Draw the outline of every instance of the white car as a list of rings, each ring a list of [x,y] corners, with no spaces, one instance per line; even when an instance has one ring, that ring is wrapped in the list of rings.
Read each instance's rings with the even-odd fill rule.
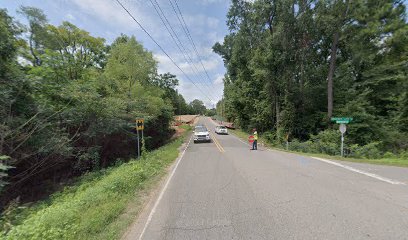
[[[208,130],[205,126],[199,125],[200,126],[196,126],[194,132],[194,143],[201,142],[211,142],[211,138]]]
[[[228,131],[226,127],[224,126],[216,126],[215,131],[215,133],[220,134],[228,134]]]

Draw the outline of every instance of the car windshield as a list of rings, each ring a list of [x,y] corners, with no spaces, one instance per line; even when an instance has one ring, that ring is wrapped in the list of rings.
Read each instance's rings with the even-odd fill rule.
[[[220,129],[225,129],[227,127],[223,126],[219,126]]]
[[[195,129],[196,132],[206,132],[207,130],[205,127],[201,126],[197,127]]]

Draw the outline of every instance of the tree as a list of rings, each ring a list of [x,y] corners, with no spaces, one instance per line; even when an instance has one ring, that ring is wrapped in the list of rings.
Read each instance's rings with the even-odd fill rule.
[[[106,73],[109,78],[117,83],[115,87],[119,87],[118,91],[127,93],[129,98],[133,97],[131,93],[136,83],[143,84],[147,84],[152,77],[156,72],[157,64],[153,57],[152,53],[145,50],[141,44],[136,41],[135,37],[131,36],[126,42],[118,42],[111,50],[106,69]]]
[[[206,108],[204,104],[201,100],[196,99],[191,102],[190,103],[190,107],[192,108],[193,114],[201,114],[201,115],[205,114],[206,110]]]
[[[405,134],[398,131],[404,123],[405,102],[407,48],[407,24],[405,15],[406,9],[400,0],[385,0],[368,2],[363,0],[351,1],[346,0],[326,1],[298,0],[259,0],[253,1],[233,0],[226,18],[230,32],[224,39],[223,43],[216,43],[212,49],[223,58],[227,71],[224,82],[224,95],[223,104],[226,118],[246,130],[256,126],[261,132],[270,131],[281,137],[281,135],[290,133],[291,137],[306,140],[323,129],[332,127],[326,119],[332,116],[354,116],[353,128],[348,131],[348,139],[353,143],[364,145],[374,141],[382,141],[379,147],[397,152],[407,148],[405,144],[399,144],[395,139],[404,138]]]
[[[37,8],[25,6],[21,6],[18,12],[26,17],[29,23],[28,34],[29,51],[30,51],[32,58],[29,58],[34,66],[39,66],[42,64],[41,55],[45,53],[45,46],[48,36],[47,32],[47,28],[48,22],[46,17],[42,10]]]
[[[17,198],[24,202],[32,201],[49,193],[49,190],[70,178],[91,170],[109,166],[119,158],[125,159],[135,156],[136,133],[134,129],[134,121],[138,116],[145,119],[145,145],[147,150],[157,148],[170,139],[173,132],[169,125],[174,113],[170,98],[165,96],[166,89],[173,94],[174,98],[185,103],[184,98],[176,92],[175,87],[178,81],[170,74],[163,75],[164,85],[154,85],[154,79],[157,74],[157,64],[151,52],[147,51],[135,38],[122,35],[110,46],[106,46],[104,39],[96,37],[68,22],[63,22],[59,27],[47,24],[41,10],[25,7],[21,10],[29,19],[31,39],[27,37],[28,44],[20,34],[26,27],[16,23],[4,10],[0,10],[0,175],[0,207]],[[34,62],[30,65],[21,66],[17,57],[24,57]],[[33,56],[26,56],[24,50],[31,43]],[[44,30],[47,37],[40,37]],[[10,183],[4,186],[5,181]]]
[[[87,68],[93,67],[98,68],[103,67],[105,58],[104,60],[105,49],[104,44],[105,40],[102,38],[93,37],[87,32],[68,22],[64,21],[61,25],[57,27],[52,25],[47,25],[48,38],[47,42],[48,50],[44,56],[47,66],[53,69],[58,78],[73,80],[81,78]]]
[[[170,73],[165,73],[163,74],[159,74],[155,77],[153,78],[151,82],[152,84],[161,88],[169,90],[170,89],[175,89],[176,85],[177,87],[179,83],[179,80],[175,77],[177,76]]]
[[[331,45],[330,60],[330,65],[328,73],[327,82],[328,82],[327,87],[328,105],[327,109],[328,115],[328,119],[332,118],[333,112],[333,77],[335,70],[337,53],[338,45],[340,34],[340,32],[344,24],[349,8],[349,0],[345,0],[345,3],[342,0],[334,2],[334,8],[340,9],[341,14],[338,14],[342,17],[334,23],[334,27],[333,40]]]
[[[205,115],[208,116],[214,116],[218,113],[216,113],[216,109],[214,108],[210,109],[206,109],[206,111]]]
[[[152,78],[150,82],[151,84],[160,88],[165,91],[163,93],[163,98],[168,100],[171,104],[172,105],[174,110],[174,114],[181,115],[186,114],[190,114],[191,110],[189,106],[186,102],[183,96],[179,93],[178,92],[176,88],[178,85],[179,81],[176,76],[170,73],[165,73],[163,74],[159,74],[153,78]]]
[[[18,40],[16,36],[20,34],[21,30],[17,26],[13,20],[4,9],[0,9],[0,100],[0,160],[0,192],[7,183],[5,179],[8,175],[7,171],[11,168],[11,164],[10,157],[3,154],[10,154],[7,145],[9,143],[8,139],[13,132],[12,126],[18,124],[14,124],[16,119],[22,113],[13,113],[13,107],[18,105],[21,101],[21,99],[16,97],[18,93],[18,82],[16,78],[18,71],[16,67],[16,52],[18,45]]]

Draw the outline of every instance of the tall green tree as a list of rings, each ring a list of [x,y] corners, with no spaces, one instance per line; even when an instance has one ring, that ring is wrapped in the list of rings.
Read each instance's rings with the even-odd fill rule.
[[[104,39],[96,37],[68,22],[64,22],[59,26],[50,25],[40,10],[24,6],[21,11],[29,18],[30,27],[23,26],[12,19],[4,9],[0,11],[0,190],[4,185],[0,197],[0,209],[13,199],[18,198],[23,202],[32,201],[47,194],[67,179],[94,169],[106,167],[113,163],[119,158],[125,159],[134,156],[137,151],[135,147],[136,135],[134,128],[134,119],[141,117],[145,119],[145,149],[149,150],[160,146],[170,139],[173,132],[169,125],[174,113],[172,104],[164,94],[166,88],[173,89],[177,82],[168,81],[164,87],[153,84],[157,71],[157,64],[151,53],[132,37],[122,35],[110,46],[106,46]],[[27,28],[29,32],[28,37],[21,35]],[[47,38],[40,37],[44,29]],[[34,62],[25,65],[23,59]],[[9,177],[4,179],[6,169]],[[32,52],[28,49],[31,43]],[[6,180],[9,184],[3,185]]]
[[[29,51],[31,55],[28,59],[30,60],[33,66],[39,66],[42,64],[41,55],[45,53],[45,46],[48,36],[47,32],[47,28],[48,22],[46,17],[42,10],[37,8],[26,6],[21,6],[18,13],[26,17],[29,23],[27,31],[28,31],[28,37]]]
[[[192,110],[193,114],[205,114],[206,110],[206,108],[204,104],[201,100],[195,99],[191,102],[190,101],[190,106]]]
[[[169,100],[174,109],[174,113],[178,115],[189,114],[190,114],[191,110],[189,106],[186,102],[183,96],[178,92],[176,88],[179,84],[179,81],[176,76],[170,73],[165,73],[163,74],[159,74],[155,77],[152,79],[151,83],[155,86],[157,86],[163,90],[164,90],[163,97],[168,100]]]
[[[46,62],[47,66],[53,69],[59,79],[65,79],[72,80],[81,78],[87,68],[93,67],[98,68],[104,65],[105,55],[106,51],[104,45],[105,39],[91,36],[87,31],[78,28],[78,27],[71,23],[65,21],[59,26],[48,25],[47,28],[48,37],[47,42],[48,52],[47,50],[43,61]]]
[[[224,102],[227,118],[246,130],[256,126],[262,132],[271,131],[278,141],[288,134],[294,138],[309,139],[310,134],[315,134],[324,129],[333,127],[327,121],[327,116],[354,116],[353,128],[348,131],[350,142],[362,145],[375,141],[382,141],[381,148],[399,150],[405,144],[398,144],[392,139],[401,139],[406,134],[398,132],[404,110],[406,70],[406,32],[407,24],[405,16],[406,10],[402,2],[393,0],[372,1],[288,0],[259,0],[253,1],[233,0],[226,18],[230,32],[224,39],[224,43],[216,43],[212,49],[221,56],[227,69],[224,85]]]

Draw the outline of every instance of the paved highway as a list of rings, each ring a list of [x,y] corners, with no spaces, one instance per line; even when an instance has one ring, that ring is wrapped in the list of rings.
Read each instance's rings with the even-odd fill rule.
[[[165,182],[150,206],[130,230],[124,238],[153,240],[158,239],[180,240],[185,239],[343,239],[408,239],[408,169],[404,168],[326,161],[284,152],[263,149],[256,151],[250,151],[248,146],[233,135],[215,135],[214,130],[215,125],[209,118],[201,118],[200,122],[206,124],[216,139],[214,143],[189,144],[180,160],[169,176],[169,181]]]

